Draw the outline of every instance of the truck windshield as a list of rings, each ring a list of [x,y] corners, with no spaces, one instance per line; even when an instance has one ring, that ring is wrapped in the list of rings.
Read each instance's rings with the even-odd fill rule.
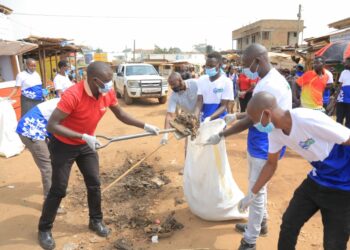
[[[133,75],[158,75],[158,73],[153,66],[147,65],[133,65],[131,66],[127,66],[126,69],[126,76]]]

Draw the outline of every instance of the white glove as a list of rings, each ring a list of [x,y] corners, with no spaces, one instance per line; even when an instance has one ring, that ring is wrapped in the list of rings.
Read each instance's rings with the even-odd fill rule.
[[[254,200],[255,199],[257,195],[251,192],[249,192],[248,195],[241,199],[238,204],[238,209],[240,213],[244,213],[246,212],[248,208]]]
[[[90,148],[94,151],[96,151],[96,147],[102,146],[101,145],[100,143],[95,136],[92,136],[87,134],[83,134],[82,139],[82,140],[86,141],[86,142]]]
[[[211,135],[207,140],[205,144],[206,145],[214,145],[219,143],[221,139],[220,135],[218,134],[213,134],[215,135]]]
[[[237,117],[236,113],[232,114],[227,114],[224,118],[224,122],[225,120],[226,125],[228,125],[235,121],[236,119],[237,121]]]
[[[160,142],[161,145],[164,145],[168,143],[168,133],[164,133],[166,134],[163,134],[163,136]]]
[[[8,97],[0,97],[0,101],[4,101],[9,100],[11,99]]]
[[[211,117],[209,116],[210,117],[206,117],[203,122],[204,123],[211,121]]]
[[[148,132],[152,133],[156,135],[159,135],[159,131],[160,129],[158,127],[148,124],[145,123],[144,128],[145,131]]]

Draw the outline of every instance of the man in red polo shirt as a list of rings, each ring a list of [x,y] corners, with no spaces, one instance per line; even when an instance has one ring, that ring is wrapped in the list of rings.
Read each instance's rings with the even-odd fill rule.
[[[89,228],[100,236],[105,237],[111,232],[102,222],[101,197],[98,156],[96,152],[96,148],[99,144],[94,134],[96,128],[99,121],[105,113],[108,107],[119,120],[129,125],[135,126],[144,129],[148,132],[158,134],[159,129],[154,126],[146,124],[133,118],[121,109],[116,98],[115,93],[112,88],[112,80],[113,72],[108,64],[101,62],[92,62],[87,69],[87,81],[82,81],[66,90],[48,122],[47,130],[53,134],[49,147],[51,155],[52,167],[52,185],[48,195],[43,206],[42,214],[39,221],[39,228],[38,237],[41,247],[45,249],[55,249],[55,242],[52,236],[51,231],[61,199],[65,197],[71,168],[75,161],[84,177],[84,181],[86,185],[90,219],[89,224]]]

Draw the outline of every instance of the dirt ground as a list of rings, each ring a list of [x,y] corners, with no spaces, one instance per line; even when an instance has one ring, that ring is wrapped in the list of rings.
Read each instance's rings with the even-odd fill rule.
[[[167,250],[233,249],[237,249],[242,236],[233,229],[237,221],[219,222],[208,222],[200,219],[191,213],[185,201],[182,186],[183,176],[179,174],[184,164],[184,140],[179,141],[172,139],[168,145],[162,147],[142,165],[103,195],[103,206],[106,222],[112,229],[112,235],[107,239],[98,237],[88,229],[88,210],[86,206],[85,187],[77,167],[73,166],[69,186],[69,192],[63,203],[67,214],[57,216],[53,231],[53,235],[56,241],[57,249],[124,249],[144,249]],[[26,149],[21,155],[8,159],[0,158],[0,249],[9,250],[24,250],[41,249],[37,242],[37,225],[41,210],[43,198],[39,172],[29,153]],[[282,161],[276,174],[269,184],[269,200],[268,204],[269,216],[269,233],[267,237],[258,238],[258,250],[276,249],[281,217],[295,189],[305,177],[310,168],[307,162],[290,151]],[[106,186],[141,158],[158,148],[161,136],[138,139],[114,143],[99,151],[102,188]],[[229,160],[235,180],[245,193],[247,189],[246,132],[226,139]],[[127,107],[121,100],[121,105],[131,114],[140,119],[160,127],[163,126],[166,105],[160,105],[154,100],[144,100]],[[297,249],[313,250],[322,249],[322,223],[319,212],[304,226],[299,237]],[[96,133],[115,136],[142,132],[140,129],[126,126],[114,118],[109,110],[98,126]],[[160,238],[158,243],[151,243],[149,235],[166,221],[167,217],[174,211],[173,217],[168,218],[168,231],[176,230],[171,234],[164,234],[165,238]]]

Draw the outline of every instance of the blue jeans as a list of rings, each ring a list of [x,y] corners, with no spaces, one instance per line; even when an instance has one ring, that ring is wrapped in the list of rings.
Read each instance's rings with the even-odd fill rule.
[[[267,189],[266,185],[261,188],[253,202],[249,207],[249,211],[247,228],[244,233],[244,239],[247,243],[251,244],[255,244],[258,237],[260,233],[262,220],[267,218]],[[266,162],[266,160],[253,157],[248,153],[249,177],[249,190],[251,190],[258,178],[262,169]]]
[[[278,248],[280,250],[294,250],[296,245],[299,233],[302,227],[316,212],[320,210],[324,227],[324,233],[323,246],[325,250],[346,250],[350,232],[350,192],[328,188],[320,185],[308,177],[296,190],[282,219],[281,230],[279,235]]]

